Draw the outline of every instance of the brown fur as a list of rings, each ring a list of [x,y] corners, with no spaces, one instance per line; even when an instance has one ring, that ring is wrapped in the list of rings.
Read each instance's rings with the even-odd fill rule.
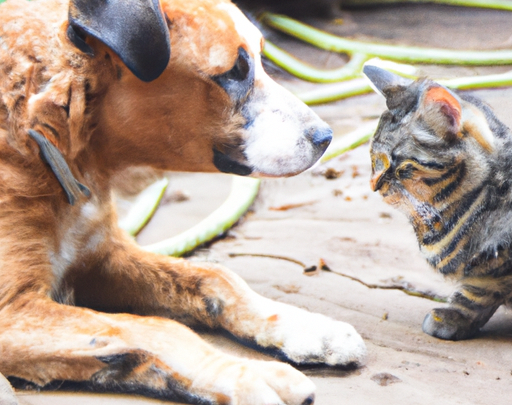
[[[163,0],[162,5],[171,26],[171,60],[168,68],[154,82],[144,83],[135,77],[108,47],[89,36],[86,41],[95,51],[94,59],[79,52],[67,38],[67,3],[63,0],[9,0],[1,5],[0,26],[0,369],[6,376],[21,377],[42,387],[56,380],[85,381],[100,389],[138,389],[150,395],[216,403],[259,403],[263,383],[286,403],[301,404],[312,393],[311,383],[288,365],[235,359],[218,352],[181,324],[155,315],[214,328],[224,328],[237,337],[271,349],[286,349],[286,340],[277,320],[285,320],[287,309],[255,295],[238,276],[218,266],[191,264],[184,260],[161,257],[142,251],[116,226],[117,220],[112,198],[112,188],[130,180],[128,173],[166,170],[217,171],[212,162],[212,149],[230,143],[243,124],[225,91],[208,78],[231,69],[240,46],[252,51],[236,30],[228,14],[215,7],[224,0],[181,1]],[[92,195],[71,206],[55,176],[41,158],[37,144],[26,133],[31,128],[41,133],[60,150],[76,179],[90,188]],[[212,37],[219,46],[214,64],[210,57]],[[363,357],[347,357],[345,362],[358,361]],[[266,305],[265,310],[257,309],[260,302]],[[132,314],[110,314],[121,310]]]

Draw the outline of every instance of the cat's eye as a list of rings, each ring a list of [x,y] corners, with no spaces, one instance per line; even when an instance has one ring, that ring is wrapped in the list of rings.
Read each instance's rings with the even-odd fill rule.
[[[414,163],[410,161],[407,161],[400,164],[395,171],[395,175],[397,179],[403,180],[404,179],[408,179],[412,178],[413,174],[417,169],[414,164]]]

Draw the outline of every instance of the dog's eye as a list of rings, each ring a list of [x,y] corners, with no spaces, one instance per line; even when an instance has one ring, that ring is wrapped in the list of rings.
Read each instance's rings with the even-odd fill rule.
[[[211,77],[213,78],[211,79],[224,89],[237,105],[246,98],[253,86],[254,82],[254,62],[245,49],[240,47],[238,50],[238,57],[233,67],[228,71],[222,74]]]
[[[242,81],[246,79],[249,73],[250,69],[247,52],[242,48],[241,48],[240,52],[235,64],[231,70],[225,73],[227,80]]]

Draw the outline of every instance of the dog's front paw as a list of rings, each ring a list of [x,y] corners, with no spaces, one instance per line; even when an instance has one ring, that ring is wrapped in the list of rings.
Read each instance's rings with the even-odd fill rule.
[[[332,319],[320,314],[311,313],[294,307],[285,306],[279,313],[268,318],[269,325],[267,329],[268,333],[257,336],[257,340],[265,347],[276,347],[281,355],[289,361],[298,364],[325,364],[331,366],[340,366],[363,365],[366,355],[366,347],[361,337],[350,324]]]
[[[236,405],[310,405],[314,403],[315,393],[315,385],[303,374],[289,365],[274,361],[268,361],[241,359],[233,357],[231,361],[225,359],[217,364],[207,367],[201,375],[195,379],[194,384],[204,386],[212,386],[214,392],[218,393],[214,399],[214,403]],[[209,381],[213,377],[213,384],[201,380],[205,378]]]

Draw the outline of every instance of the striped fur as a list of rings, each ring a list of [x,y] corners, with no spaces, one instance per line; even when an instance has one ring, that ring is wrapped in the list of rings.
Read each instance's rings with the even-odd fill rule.
[[[450,298],[449,307],[433,310],[425,319],[423,326],[425,332],[440,338],[455,340],[471,337],[485,324],[499,306],[512,300],[512,191],[511,187],[512,169],[510,163],[512,147],[512,132],[496,118],[491,109],[478,99],[453,92],[427,79],[406,83],[385,73],[387,80],[384,85],[374,77],[381,73],[371,70],[367,76],[381,86],[377,89],[387,98],[388,111],[383,114],[371,146],[373,172],[371,184],[374,191],[380,191],[385,201],[404,211],[413,225],[421,251],[430,265],[445,276],[458,281],[459,287]]]

